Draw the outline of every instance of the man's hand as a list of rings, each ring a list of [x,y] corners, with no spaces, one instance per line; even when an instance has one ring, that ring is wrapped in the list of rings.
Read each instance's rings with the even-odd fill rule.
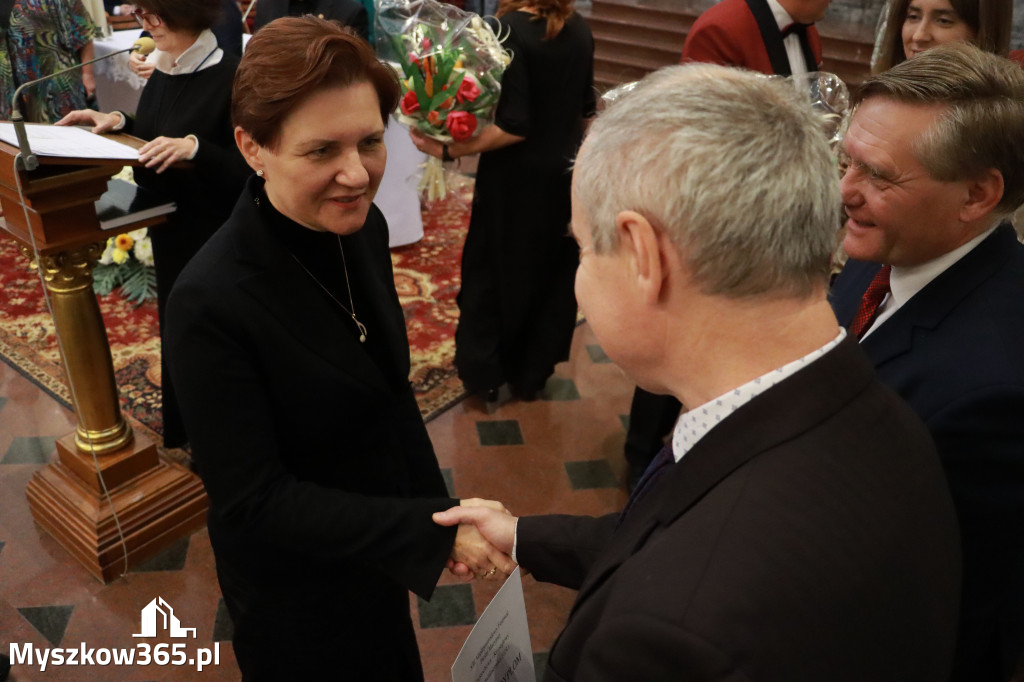
[[[197,146],[192,139],[184,138],[172,138],[160,136],[142,146],[139,150],[139,159],[148,169],[157,166],[156,173],[162,173],[174,163],[189,159]]]
[[[117,125],[121,122],[122,118],[121,114],[117,113],[103,113],[88,109],[72,111],[54,124],[61,126],[82,125],[93,125],[91,132],[99,134],[111,131]]]
[[[448,565],[449,570],[455,575],[466,578],[472,575],[479,577],[489,577],[500,571],[505,577],[514,570],[515,564],[509,557],[513,548],[517,518],[513,516],[498,502],[476,499],[462,500],[461,505],[433,515],[433,520],[440,525],[449,526],[460,524],[456,540],[456,546]],[[464,538],[463,548],[467,551],[460,552],[459,536]],[[481,549],[481,542],[487,545],[488,550]],[[475,548],[475,552],[467,548]]]

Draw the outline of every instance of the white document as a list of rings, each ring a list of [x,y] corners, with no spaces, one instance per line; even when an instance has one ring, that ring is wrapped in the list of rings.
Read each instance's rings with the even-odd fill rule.
[[[26,124],[26,130],[31,151],[38,156],[52,156],[82,158],[138,160],[138,152],[134,148],[106,137],[92,133],[88,129],[75,126],[58,126],[43,124]],[[16,147],[19,146],[13,123],[0,123],[0,139]]]
[[[521,579],[520,570],[516,568],[480,617],[463,646],[452,667],[452,682],[536,682],[536,672],[534,666]]]

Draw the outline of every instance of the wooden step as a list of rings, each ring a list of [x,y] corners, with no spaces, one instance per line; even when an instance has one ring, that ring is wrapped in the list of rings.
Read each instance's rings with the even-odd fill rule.
[[[676,9],[669,10],[659,9],[652,9],[639,5],[596,0],[590,13],[591,17],[600,19],[605,22],[685,34],[699,14],[689,13]]]
[[[590,27],[596,43],[601,44],[607,43],[632,45],[646,48],[681,54],[682,46],[685,39],[685,34],[674,31],[610,23],[600,19],[590,20]]]
[[[595,58],[600,58],[606,60],[619,60],[629,63],[647,63],[659,66],[676,63],[680,61],[681,47],[673,44],[638,44],[626,38],[603,38],[595,49]]]

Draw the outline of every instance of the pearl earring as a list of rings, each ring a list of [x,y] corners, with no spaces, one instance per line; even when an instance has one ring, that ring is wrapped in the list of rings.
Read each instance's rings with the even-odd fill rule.
[[[256,175],[261,178],[265,177],[264,176],[264,170],[262,169],[260,169],[256,171]]]

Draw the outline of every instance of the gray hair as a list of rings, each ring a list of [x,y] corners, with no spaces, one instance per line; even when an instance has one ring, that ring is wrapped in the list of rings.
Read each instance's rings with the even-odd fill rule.
[[[596,252],[605,252],[615,247],[615,218],[623,209],[636,211],[669,236],[703,293],[732,297],[771,296],[806,297],[828,281],[829,261],[841,220],[837,166],[808,99],[785,80],[704,63],[664,68],[646,77],[636,89],[615,102],[594,123],[580,153],[574,178],[577,201],[589,225]]]
[[[979,177],[991,169],[999,170],[1004,180],[1004,196],[994,211],[995,217],[1006,217],[1024,202],[1024,71],[1015,63],[965,43],[956,43],[935,47],[866,80],[854,99],[854,105],[876,97],[912,105],[945,105],[934,124],[916,139],[914,155],[934,179],[942,181],[955,181]]]

